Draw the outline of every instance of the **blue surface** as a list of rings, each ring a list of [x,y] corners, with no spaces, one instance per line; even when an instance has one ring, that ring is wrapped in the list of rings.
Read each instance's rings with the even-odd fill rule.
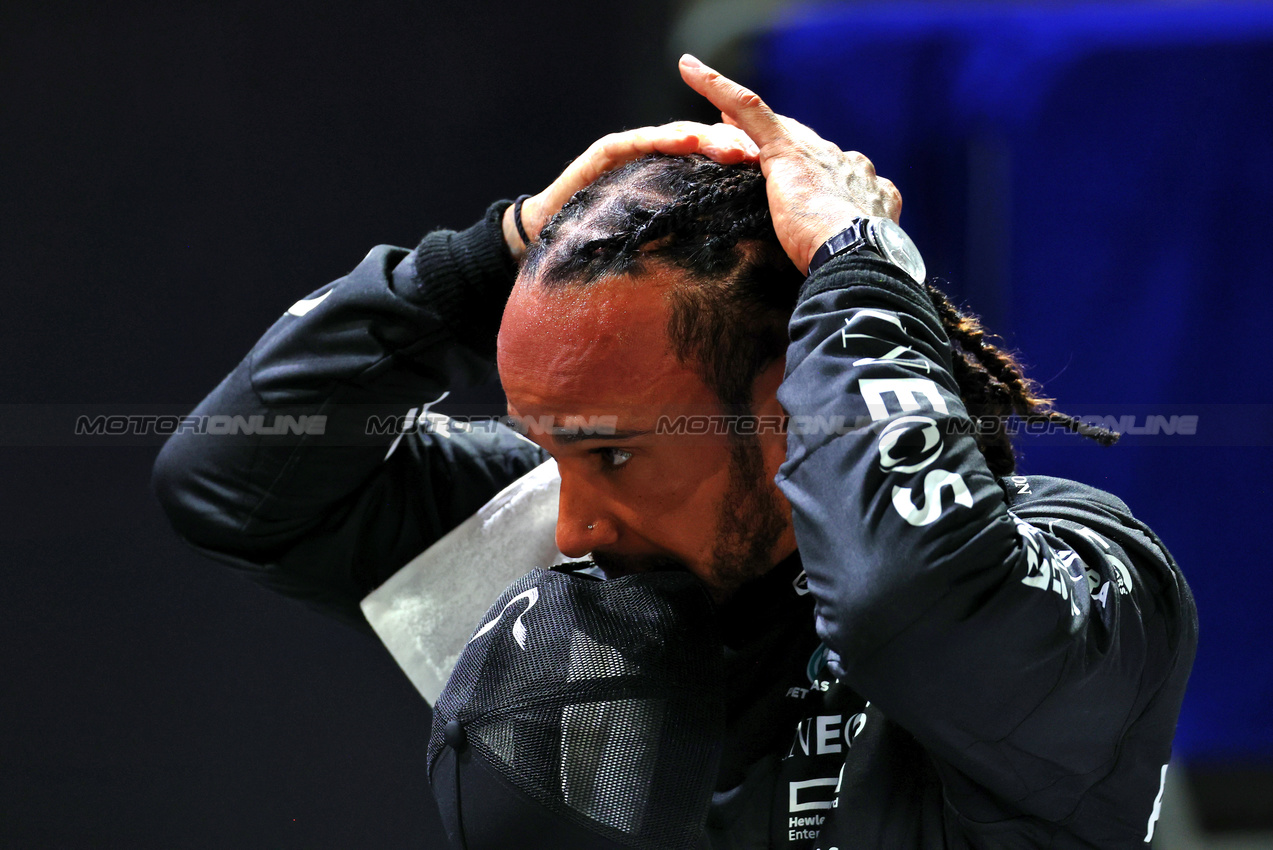
[[[1024,472],[1067,476],[1113,491],[1159,532],[1188,575],[1201,614],[1200,648],[1177,737],[1176,752],[1192,760],[1273,760],[1273,567],[1263,542],[1273,511],[1273,379],[1265,363],[1273,332],[1273,7],[1111,5],[1045,8],[889,5],[798,9],[757,43],[754,86],[776,110],[800,119],[843,147],[862,150],[899,186],[906,201],[902,222],[949,293],[973,307],[1018,350],[1061,410],[1082,415],[1132,415],[1140,426],[1149,414],[1198,414],[1197,434],[1130,438],[1108,450],[1074,437],[1025,441]]]

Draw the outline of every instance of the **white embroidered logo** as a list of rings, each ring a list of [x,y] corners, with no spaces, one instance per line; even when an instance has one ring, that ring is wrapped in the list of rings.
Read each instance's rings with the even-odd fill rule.
[[[518,595],[508,602],[496,617],[478,629],[471,639],[469,643],[493,629],[501,620],[505,612],[517,602],[524,599],[528,601],[526,609],[519,614],[515,620],[512,629],[513,638],[523,650],[526,648],[527,630],[522,621],[523,617],[531,610],[537,602],[539,593],[538,588],[533,587]]]
[[[802,570],[798,576],[792,582],[795,592],[800,596],[808,595],[810,591],[808,587],[808,580],[807,573]]]
[[[1165,787],[1165,781],[1168,765],[1164,764],[1161,769],[1160,778],[1160,785],[1147,826],[1147,832],[1144,841],[1148,842],[1152,840],[1156,823],[1160,816],[1161,812],[1161,808]]]
[[[330,296],[334,289],[330,289],[317,298],[297,300],[286,312],[287,314],[298,317],[303,317]]]

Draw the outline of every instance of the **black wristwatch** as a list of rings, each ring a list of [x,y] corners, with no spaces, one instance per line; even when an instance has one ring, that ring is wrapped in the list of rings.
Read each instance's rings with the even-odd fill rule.
[[[920,253],[912,240],[898,225],[889,218],[873,216],[863,216],[854,220],[849,227],[827,240],[815,253],[809,264],[807,275],[811,275],[833,257],[845,254],[859,254],[881,259],[897,267],[921,285],[926,277],[926,269]]]

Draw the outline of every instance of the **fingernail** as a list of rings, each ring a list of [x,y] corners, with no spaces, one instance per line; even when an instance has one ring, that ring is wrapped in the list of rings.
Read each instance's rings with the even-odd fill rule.
[[[702,63],[695,57],[691,54],[687,53],[680,58],[680,63],[691,68],[698,68],[703,67]]]

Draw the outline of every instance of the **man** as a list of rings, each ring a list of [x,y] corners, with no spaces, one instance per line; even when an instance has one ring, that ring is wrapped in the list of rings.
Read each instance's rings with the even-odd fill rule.
[[[688,84],[722,110],[726,125],[675,124],[603,138],[544,192],[515,206],[495,205],[483,224],[459,234],[430,234],[415,252],[376,248],[352,274],[297,304],[197,411],[268,415],[283,410],[328,417],[324,438],[173,439],[157,463],[157,488],[177,527],[190,542],[281,590],[357,622],[356,600],[550,452],[562,475],[556,543],[565,555],[591,555],[610,577],[653,570],[688,569],[713,593],[726,649],[728,740],[707,825],[710,847],[1120,847],[1151,839],[1172,736],[1197,637],[1192,598],[1164,547],[1116,498],[1070,481],[1016,476],[1002,418],[1008,412],[1083,429],[1036,397],[1011,359],[985,343],[979,326],[921,283],[922,265],[895,224],[902,199],[861,154],[843,152],[798,123],[774,114],[754,95],[686,56],[680,68]],[[396,413],[480,373],[494,348],[512,415],[553,426],[528,432],[539,448],[501,428],[452,438],[413,434],[389,451],[360,435],[368,412]],[[573,427],[597,416],[615,417],[609,434]],[[693,416],[723,425],[691,438]],[[526,253],[503,313],[514,258]]]

